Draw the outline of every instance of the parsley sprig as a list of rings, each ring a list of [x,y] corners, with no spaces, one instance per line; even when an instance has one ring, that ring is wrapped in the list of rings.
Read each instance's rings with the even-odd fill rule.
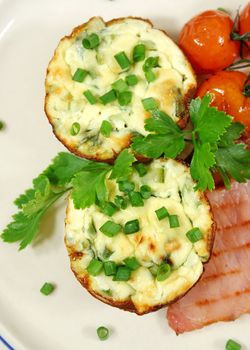
[[[135,159],[127,150],[123,150],[113,166],[105,163],[99,163],[79,158],[69,153],[59,153],[52,162],[50,166],[41,173],[38,177],[33,180],[33,187],[27,190],[21,195],[14,202],[19,209],[18,213],[13,215],[13,220],[4,230],[1,236],[5,242],[20,242],[20,250],[23,249],[35,239],[39,231],[41,221],[45,213],[53,204],[57,200],[70,190],[72,191],[72,196],[75,207],[84,209],[95,203],[99,205],[106,201],[107,191],[105,183],[105,179],[108,172],[111,172],[111,178],[119,180],[125,176],[131,174],[132,170],[131,166]]]
[[[227,187],[230,185],[229,176],[239,182],[243,182],[250,178],[250,152],[243,143],[238,143],[238,140],[244,130],[244,126],[239,123],[234,123],[232,117],[221,111],[219,111],[215,108],[210,106],[211,99],[211,95],[205,95],[203,99],[197,98],[191,101],[189,110],[190,114],[190,118],[193,126],[193,130],[182,130],[174,123],[172,119],[163,112],[158,110],[151,111],[151,118],[146,119],[145,124],[145,130],[151,132],[146,136],[138,136],[133,139],[132,148],[137,154],[150,158],[159,158],[161,155],[169,158],[176,158],[184,149],[187,142],[192,142],[194,150],[190,166],[191,175],[197,182],[196,189],[200,189],[204,191],[207,189],[212,190],[215,186],[213,176],[213,172],[218,171],[220,172]]]

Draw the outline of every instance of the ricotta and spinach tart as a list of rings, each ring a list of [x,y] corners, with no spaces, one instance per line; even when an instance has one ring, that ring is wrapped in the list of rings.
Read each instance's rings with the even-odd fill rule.
[[[194,182],[191,177],[189,168],[180,162],[173,160],[157,159],[148,164],[137,164],[129,179],[118,182],[110,178],[110,173],[106,175],[105,182],[108,193],[107,202],[100,205],[95,204],[83,209],[76,209],[72,197],[68,200],[65,241],[71,261],[71,267],[75,275],[80,282],[91,294],[104,302],[116,307],[142,314],[155,310],[177,299],[187,292],[199,279],[203,271],[203,263],[209,259],[213,236],[213,220],[209,205],[202,191],[194,189]]]
[[[182,52],[172,40],[163,31],[155,29],[149,21],[137,18],[120,18],[105,23],[101,17],[94,17],[84,24],[74,29],[72,33],[61,40],[48,67],[46,81],[46,90],[45,111],[57,138],[71,151],[79,156],[100,161],[112,162],[123,149],[129,146],[132,136],[140,134],[145,135],[144,122],[149,115],[149,110],[156,107],[168,114],[179,126],[184,127],[187,121],[186,106],[196,87],[196,81],[192,68]]]

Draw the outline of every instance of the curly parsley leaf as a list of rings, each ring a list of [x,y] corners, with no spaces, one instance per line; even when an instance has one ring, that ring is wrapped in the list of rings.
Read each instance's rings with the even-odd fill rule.
[[[22,205],[19,199],[19,204],[23,208],[17,214],[13,215],[13,220],[6,228],[3,232],[1,236],[4,242],[13,242],[20,241],[20,250],[25,248],[37,235],[42,217],[48,208],[65,193],[65,189],[60,192],[54,192],[47,177],[41,174],[38,178],[33,181],[34,188],[28,191],[33,194],[29,196],[29,201],[27,195],[22,197]]]
[[[234,143],[240,137],[244,130],[244,127],[241,123],[237,122],[231,125],[221,139],[218,145],[218,149],[215,156],[216,160],[216,167],[220,172],[224,181],[226,187],[230,189],[230,182],[229,178],[231,177],[239,182],[244,182],[248,179],[250,179],[250,150],[247,149],[245,144],[241,143]]]
[[[202,143],[215,143],[219,141],[221,137],[225,132],[232,122],[232,117],[221,111],[219,111],[215,108],[209,106],[211,99],[211,95],[205,95],[203,99],[197,98],[191,101],[190,106],[190,117],[194,127],[194,131],[199,135],[199,138]]]
[[[13,242],[20,241],[20,249],[22,249],[32,242],[37,235],[39,231],[40,224],[44,214],[50,206],[62,196],[67,191],[72,188],[72,178],[83,169],[89,173],[100,171],[109,167],[107,164],[97,163],[79,158],[71,154],[62,152],[56,156],[49,167],[42,172],[43,173],[33,180],[33,187],[26,191],[15,200],[15,203],[20,210],[18,213],[13,216],[13,221],[6,227],[1,236],[5,242]],[[102,187],[100,190],[97,183],[97,189],[98,193],[102,193]]]
[[[136,160],[134,156],[126,149],[120,153],[115,162],[110,177],[110,179],[117,179],[117,181],[121,181],[125,180],[131,175],[133,170],[132,167],[133,162]]]
[[[197,181],[197,186],[196,184],[195,190],[200,189],[204,192],[207,188],[210,190],[214,189],[214,182],[212,174],[210,169],[215,165],[215,156],[210,144],[209,143],[201,144],[197,143],[194,149],[194,153],[192,159],[190,167],[190,171],[193,179]]]
[[[150,158],[157,158],[163,155],[170,158],[174,158],[182,152],[185,146],[184,135],[182,131],[175,123],[172,119],[163,112],[155,109],[152,113],[152,118],[146,119],[145,125],[145,129],[155,133],[150,134],[145,137],[141,136],[138,136],[133,139],[132,148],[136,153]]]
[[[106,201],[107,195],[107,191],[105,183],[105,179],[107,174],[111,169],[111,165],[99,163],[100,167],[98,170],[98,162],[96,165],[96,169],[91,171],[82,171],[76,174],[72,181],[73,188],[71,196],[72,196],[75,208],[78,209],[83,209],[92,205],[98,202],[102,202]]]

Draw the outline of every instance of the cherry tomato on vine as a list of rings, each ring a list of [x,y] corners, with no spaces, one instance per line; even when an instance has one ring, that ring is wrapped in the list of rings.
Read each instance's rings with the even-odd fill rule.
[[[235,121],[239,121],[246,126],[248,131],[250,131],[250,94],[248,98],[248,95],[245,83],[246,83],[247,79],[247,75],[244,73],[236,71],[221,71],[211,76],[200,85],[197,91],[197,96],[203,97],[207,93],[211,94],[212,98],[211,105],[216,106],[220,110],[224,111],[230,115],[233,116]],[[247,95],[242,94],[245,86],[245,94]]]
[[[233,22],[230,16],[225,12],[218,10],[208,10],[194,17],[188,22],[185,25],[179,35],[179,45],[189,59],[194,68],[197,73],[213,73],[229,66],[239,55],[239,43],[231,40],[230,36],[233,26]]]
[[[249,2],[242,11],[240,15],[240,34],[243,35],[247,33],[249,33],[248,38],[250,40],[250,2]],[[249,47],[250,47],[250,41],[247,41],[246,41]]]

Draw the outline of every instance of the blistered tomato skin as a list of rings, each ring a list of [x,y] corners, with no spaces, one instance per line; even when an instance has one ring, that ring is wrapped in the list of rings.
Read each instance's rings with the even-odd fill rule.
[[[210,77],[200,85],[197,91],[197,96],[203,97],[207,93],[212,94],[212,100],[211,105],[212,105],[234,117],[234,120],[240,122],[246,126],[248,131],[250,131],[250,97],[243,96],[242,90],[247,77],[245,73],[234,71],[222,71]]]
[[[230,36],[233,26],[233,22],[229,15],[221,11],[215,10],[208,10],[194,17],[188,22],[185,25],[179,35],[179,45],[187,56],[196,72],[200,74],[205,73],[213,73],[229,66],[239,56],[239,43],[231,40]]]
[[[250,32],[250,3],[248,3],[241,13],[240,16],[240,34],[242,35],[248,32]],[[248,41],[247,43],[250,48],[250,42]]]

